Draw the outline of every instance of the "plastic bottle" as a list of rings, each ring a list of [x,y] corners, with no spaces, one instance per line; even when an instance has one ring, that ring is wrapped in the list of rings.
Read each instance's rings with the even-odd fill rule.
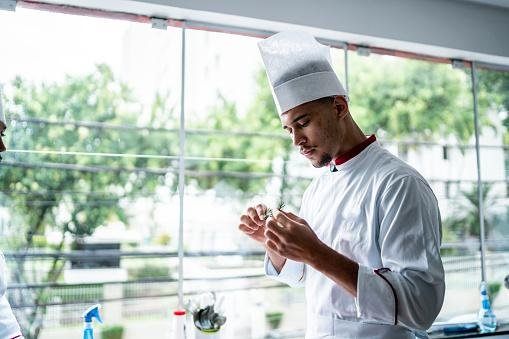
[[[99,312],[100,306],[101,308],[100,304],[96,304],[96,305],[90,307],[83,313],[84,323],[84,328],[83,339],[94,339],[93,332],[92,322],[95,317],[98,322],[102,323]]]
[[[496,317],[492,310],[489,299],[487,291],[486,282],[482,281],[480,286],[481,306],[478,315],[478,323],[481,333],[493,332],[496,330],[497,324]]]
[[[185,321],[186,319],[186,311],[183,309],[178,309],[173,312],[173,339],[185,339],[186,337]]]

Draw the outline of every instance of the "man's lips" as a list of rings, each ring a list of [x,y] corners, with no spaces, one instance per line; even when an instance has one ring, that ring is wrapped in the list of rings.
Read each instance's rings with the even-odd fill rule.
[[[302,149],[301,148],[300,153],[303,155],[307,157],[310,157],[313,152],[314,152],[314,148],[308,148],[306,149]]]

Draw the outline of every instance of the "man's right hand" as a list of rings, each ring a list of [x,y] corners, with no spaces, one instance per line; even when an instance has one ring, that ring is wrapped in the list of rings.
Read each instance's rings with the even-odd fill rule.
[[[240,223],[238,226],[239,230],[248,236],[252,239],[260,243],[265,246],[266,237],[264,233],[265,231],[265,221],[266,217],[267,205],[259,204],[255,207],[249,207],[246,212],[246,213],[241,215],[240,219]]]
[[[275,269],[280,272],[286,260],[286,258],[279,255],[266,246],[266,241],[267,239],[265,235],[266,227],[265,228],[266,220],[267,205],[259,204],[255,207],[249,207],[245,214],[241,215],[240,219],[239,230],[241,231],[252,239],[263,245]]]

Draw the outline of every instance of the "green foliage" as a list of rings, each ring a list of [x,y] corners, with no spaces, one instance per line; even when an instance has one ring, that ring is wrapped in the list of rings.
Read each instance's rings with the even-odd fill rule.
[[[450,232],[449,237],[453,237],[461,239],[470,238],[477,238],[480,236],[479,215],[479,206],[478,187],[474,186],[470,191],[462,191],[460,199],[456,201],[452,208],[451,216],[444,221],[444,227]],[[488,183],[484,183],[482,193],[483,202],[485,207],[484,216],[484,225],[486,234],[489,234],[491,230],[491,225],[494,215],[491,211],[491,208],[495,206],[495,201],[491,199],[490,192],[493,186]],[[451,240],[446,238],[444,233],[444,239]]]
[[[111,326],[106,325],[101,327],[101,339],[122,339],[123,337],[124,327],[121,325],[109,325]]]
[[[145,264],[144,266],[136,268],[128,268],[128,274],[130,279],[140,279],[161,278],[166,278],[170,276],[170,268],[167,266],[158,265],[150,264]]]
[[[493,303],[500,291],[501,287],[501,283],[499,282],[489,282],[487,286],[487,290],[489,298],[490,298],[490,302]]]
[[[168,233],[161,233],[159,234],[158,234],[154,240],[154,241],[157,245],[164,246],[168,246],[170,243],[172,238],[170,234]]]
[[[120,205],[121,201],[133,196],[150,195],[161,180],[150,168],[159,168],[168,166],[162,160],[131,157],[120,157],[110,158],[80,155],[32,154],[14,154],[12,161],[5,161],[0,177],[8,203],[17,214],[25,218],[27,247],[32,245],[32,234],[41,233],[50,225],[74,236],[80,237],[92,234],[97,226],[116,220],[127,223],[125,211]],[[121,126],[137,126],[140,107],[134,102],[130,90],[115,78],[110,68],[105,65],[98,65],[94,73],[82,76],[67,77],[62,84],[30,84],[18,77],[12,83],[12,97],[7,98],[6,114],[13,119],[9,147],[14,149],[82,151],[92,152],[165,155],[177,151],[167,146],[174,144],[170,135],[154,132],[152,136],[142,130],[119,128],[109,128],[104,125],[64,123],[68,121],[85,121]],[[155,102],[160,106],[164,104],[160,100]]]
[[[271,312],[267,312],[265,316],[266,320],[269,325],[269,326],[271,329],[275,329],[279,328],[280,325],[283,318],[283,312],[279,311],[273,311]]]
[[[491,110],[498,113],[503,113],[503,116],[500,117],[505,128],[504,133],[504,143],[509,145],[509,116],[507,112],[509,112],[509,72],[486,70],[478,70],[478,93],[479,111],[484,112]]]
[[[112,222],[129,223],[124,204],[141,197],[153,195],[155,188],[165,182],[167,168],[171,172],[172,164],[163,159],[131,156],[110,157],[76,154],[71,152],[90,152],[94,153],[174,155],[178,152],[177,133],[139,127],[142,108],[134,99],[130,89],[117,79],[108,65],[97,65],[96,70],[89,74],[65,77],[60,83],[49,83],[35,84],[18,77],[7,87],[5,104],[6,116],[10,118],[8,144],[9,149],[24,149],[36,151],[49,151],[41,154],[29,153],[7,153],[0,172],[0,186],[2,205],[11,210],[11,224],[15,222],[18,238],[11,242],[19,249],[29,249],[40,243],[40,237],[34,235],[45,234],[46,230],[60,231],[62,241],[54,247],[58,251],[63,249],[66,237],[80,238],[92,234],[97,227]],[[19,260],[14,274],[14,281],[30,281],[36,279],[51,282],[58,281],[65,264],[61,258],[54,258],[45,277],[29,277],[33,272],[25,266],[24,260]],[[171,109],[167,107],[167,95],[157,94],[148,121],[143,121],[150,126],[168,127],[175,124]],[[28,339],[36,338],[40,332],[46,307],[42,306],[33,308],[22,315],[27,319],[19,319]],[[41,305],[51,296],[42,290],[36,293],[22,292],[22,303]],[[53,154],[51,151],[68,151],[69,155]]]
[[[46,236],[42,235],[35,234],[34,236],[33,234],[33,247],[40,248],[45,248],[48,244]]]
[[[389,60],[381,64],[377,58],[352,58],[351,77],[351,111],[354,117],[367,133],[377,133],[387,138],[400,139],[414,139],[425,141],[452,136],[460,142],[467,142],[473,133],[473,114],[469,75],[461,70],[454,70],[448,65],[439,65],[426,62],[409,60]],[[481,122],[486,125],[490,123],[485,116],[481,116]]]
[[[218,104],[206,116],[197,119],[188,127],[198,129],[210,129],[219,133],[207,134],[191,133],[187,138],[187,155],[214,158],[243,158],[253,160],[270,160],[266,162],[236,162],[220,160],[211,160],[204,162],[191,162],[188,166],[188,170],[201,172],[203,174],[195,179],[199,187],[203,189],[208,189],[216,187],[222,183],[244,193],[258,192],[266,187],[268,180],[267,175],[273,172],[271,160],[277,157],[286,157],[291,146],[290,141],[283,133],[267,79],[264,70],[259,70],[256,75],[257,93],[248,112],[243,115],[237,109],[234,103],[230,102],[219,93],[218,98]],[[240,172],[256,174],[261,174],[260,178],[246,178],[245,176],[225,175],[228,171],[232,174]],[[243,132],[266,133],[258,136],[247,134],[227,135],[228,132]],[[206,176],[204,172],[210,172]]]

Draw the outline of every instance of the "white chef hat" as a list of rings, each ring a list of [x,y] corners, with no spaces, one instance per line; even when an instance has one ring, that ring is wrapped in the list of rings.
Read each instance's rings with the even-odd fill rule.
[[[332,68],[329,47],[318,43],[312,35],[302,32],[280,32],[258,43],[267,74],[270,81],[279,115],[301,104],[328,96],[339,95],[347,95],[341,83]]]

